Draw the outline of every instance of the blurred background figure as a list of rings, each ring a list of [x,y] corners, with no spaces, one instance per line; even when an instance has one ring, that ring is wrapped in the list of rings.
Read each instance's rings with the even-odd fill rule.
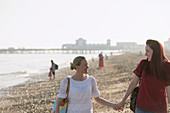
[[[95,61],[93,56],[92,59],[93,63]]]
[[[51,68],[50,69],[53,76],[53,81],[55,78],[55,70],[59,69],[58,68],[58,65],[53,62],[55,61],[51,60]]]
[[[142,56],[142,52],[140,51],[138,56]]]
[[[109,59],[108,58],[107,54],[105,54],[105,60]]]
[[[104,59],[103,61],[104,58],[102,52],[101,52],[98,57],[99,57],[99,68],[104,68]]]

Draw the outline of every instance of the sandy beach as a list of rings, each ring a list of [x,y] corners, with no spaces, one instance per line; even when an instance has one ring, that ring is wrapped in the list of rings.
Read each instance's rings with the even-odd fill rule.
[[[60,84],[64,78],[75,73],[75,71],[71,71],[68,66],[68,68],[61,69],[61,70],[56,73],[56,80],[50,81],[47,75],[43,75],[41,76],[45,78],[41,81],[31,83],[27,83],[20,85],[18,85],[4,89],[1,89],[0,93],[4,95],[0,98],[0,112],[3,113],[51,113],[54,102],[56,98],[57,92],[58,94]],[[98,59],[94,59],[96,60],[94,62],[90,60],[89,63],[89,67],[90,67],[88,71],[90,75],[95,77],[97,82],[98,87],[100,91],[100,96],[114,103],[118,103],[121,99],[125,93],[128,86],[130,82],[133,77],[133,73],[132,72],[136,67],[142,58],[145,58],[145,56],[138,56],[138,54],[132,53],[128,53],[126,54],[115,56],[109,56],[108,60],[104,61],[105,66],[103,69],[99,69],[98,66]],[[113,110],[113,109],[106,107],[104,107],[93,102],[93,109],[94,113],[117,113],[119,112]],[[124,111],[121,113],[132,113],[129,108],[129,99],[128,99],[125,106]],[[170,59],[170,54],[169,56],[167,55],[168,59]]]

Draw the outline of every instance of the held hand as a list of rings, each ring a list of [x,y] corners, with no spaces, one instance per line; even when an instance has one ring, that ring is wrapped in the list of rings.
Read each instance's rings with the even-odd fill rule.
[[[113,104],[112,108],[115,110],[119,110],[119,106],[117,104]]]
[[[118,104],[113,104],[112,108],[117,111],[123,111],[121,107],[120,108]]]
[[[116,104],[117,108],[119,111],[123,111],[125,103],[124,101],[119,102],[121,103]]]

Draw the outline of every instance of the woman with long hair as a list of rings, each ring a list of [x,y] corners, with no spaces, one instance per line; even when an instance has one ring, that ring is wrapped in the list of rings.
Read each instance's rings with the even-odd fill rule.
[[[126,100],[138,83],[140,78],[141,78],[141,82],[138,95],[137,97],[135,113],[167,113],[167,105],[166,94],[167,94],[169,104],[170,102],[170,63],[166,57],[164,53],[162,44],[156,40],[152,40],[150,39],[146,41],[146,45],[145,49],[146,51],[145,56],[147,56],[147,58],[146,59],[142,59],[135,70],[133,71],[135,75],[134,76],[123,98],[120,103],[117,104],[118,109],[122,109],[122,111]],[[142,68],[143,66],[143,70]]]

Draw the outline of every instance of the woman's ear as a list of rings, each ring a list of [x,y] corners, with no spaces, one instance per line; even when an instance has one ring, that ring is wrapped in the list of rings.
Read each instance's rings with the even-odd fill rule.
[[[78,68],[77,64],[75,67],[75,70],[79,69]]]

